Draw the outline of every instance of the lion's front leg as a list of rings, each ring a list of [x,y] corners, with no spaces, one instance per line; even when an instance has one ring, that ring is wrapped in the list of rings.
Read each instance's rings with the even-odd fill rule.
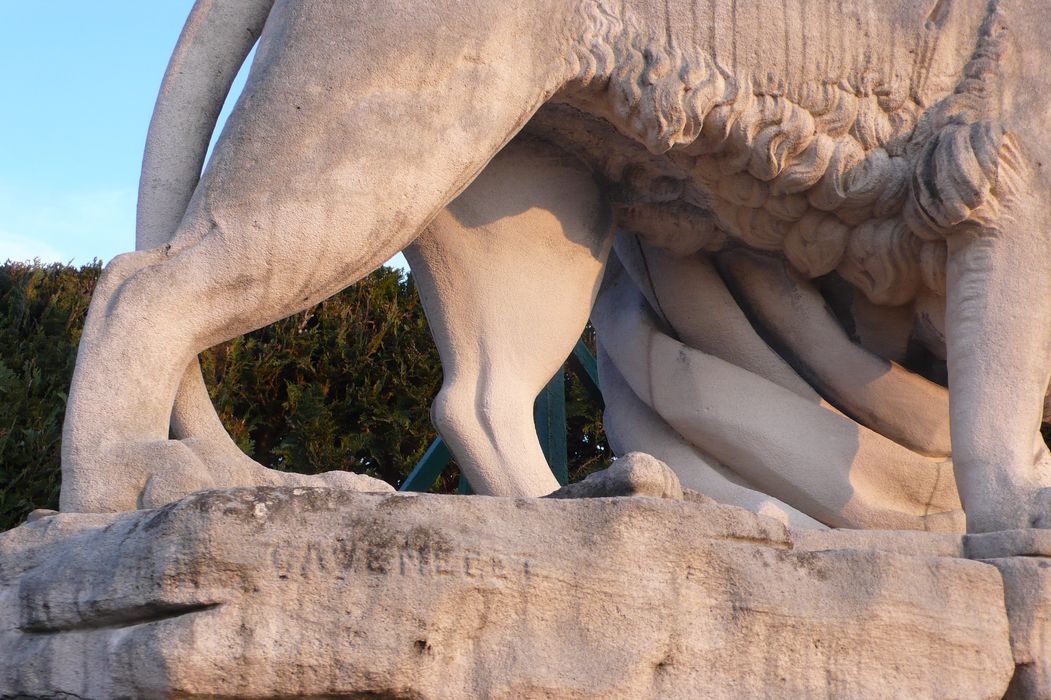
[[[1051,321],[1048,300],[1051,296],[1051,247],[1043,239],[1051,221],[1036,222],[1031,213],[1020,213],[1020,218],[994,233],[951,240],[948,272],[947,335],[952,442],[956,477],[970,532],[980,532],[1029,527],[1051,527],[1051,458],[1039,432],[1051,365]]]
[[[157,260],[126,275],[105,274],[113,290],[93,300],[79,352],[64,429],[62,510],[107,511],[137,508],[148,480],[168,469],[196,474],[205,468],[191,451],[168,443],[170,413],[183,372],[198,351],[317,303],[350,284],[408,245],[437,211],[464,188],[564,78],[563,18],[557,2],[546,13],[483,0],[373,3],[305,1],[278,4],[267,23],[249,81],[170,247],[149,252]],[[439,42],[433,31],[433,16],[445,19]]]
[[[999,201],[993,201],[995,216],[950,233],[948,240],[947,299],[947,337],[952,445],[956,477],[970,532],[979,532],[1032,527],[1051,527],[1051,458],[1039,432],[1051,369],[1051,219],[1051,210],[1039,180],[1023,159],[1009,134],[1000,150]]]

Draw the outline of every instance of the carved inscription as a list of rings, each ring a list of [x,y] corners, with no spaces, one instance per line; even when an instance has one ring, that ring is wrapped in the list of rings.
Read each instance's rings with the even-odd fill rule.
[[[378,537],[337,536],[330,541],[291,545],[275,545],[270,552],[271,565],[279,579],[309,580],[327,577],[345,578],[351,576],[370,575],[418,577],[449,576],[479,579],[510,579],[516,577],[528,578],[531,574],[529,561],[515,557],[456,547],[431,533],[415,530],[410,532]]]

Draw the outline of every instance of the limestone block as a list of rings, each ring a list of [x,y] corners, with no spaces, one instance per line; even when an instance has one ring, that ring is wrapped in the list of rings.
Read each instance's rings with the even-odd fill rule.
[[[308,696],[662,698],[821,697],[1000,698],[1014,670],[1001,577],[993,565],[949,557],[912,556],[862,549],[795,550],[789,531],[773,519],[696,499],[612,498],[548,500],[343,492],[317,488],[262,488],[201,492],[159,509],[112,515],[58,514],[0,535],[0,696],[288,698]]]
[[[950,533],[935,533],[915,531],[829,529],[827,530],[797,530],[793,532],[793,539],[796,550],[819,551],[833,549],[867,549],[911,556],[964,557],[963,536]]]
[[[1011,644],[1017,666],[1016,674],[1007,693],[1007,698],[1051,698],[1051,559],[1040,557],[1011,557],[987,560],[1001,571],[1004,581],[1006,605],[1011,627]]]

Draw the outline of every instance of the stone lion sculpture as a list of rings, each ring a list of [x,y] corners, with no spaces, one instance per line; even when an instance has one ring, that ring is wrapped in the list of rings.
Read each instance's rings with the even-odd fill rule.
[[[293,477],[271,473],[239,453],[214,416],[195,362],[198,351],[323,301],[406,247],[446,371],[433,416],[477,492],[536,497],[557,489],[531,426],[532,399],[564,360],[594,307],[610,436],[618,452],[644,448],[672,465],[685,483],[757,510],[772,509],[794,524],[959,529],[961,501],[970,532],[1051,526],[1051,458],[1039,434],[1051,365],[1051,217],[1045,164],[1051,161],[1051,89],[1044,27],[1051,23],[1051,5],[1007,0],[897,0],[893,2],[674,0],[402,1],[198,0],[161,89],[144,160],[137,248],[107,265],[91,303],[68,405],[63,444],[62,510],[109,511],[163,503],[198,488],[296,480],[355,488],[378,487],[351,474]],[[205,148],[233,77],[258,37],[258,50],[244,91],[202,176]],[[934,379],[946,365],[948,391]]]

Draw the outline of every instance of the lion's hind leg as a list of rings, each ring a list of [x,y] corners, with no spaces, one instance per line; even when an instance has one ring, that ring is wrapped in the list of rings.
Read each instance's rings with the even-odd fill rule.
[[[443,212],[407,252],[442,360],[445,382],[432,408],[433,418],[477,493],[506,496],[542,496],[559,488],[541,450],[533,421],[533,403],[538,393],[565,361],[586,324],[611,243],[611,215],[590,173],[559,150],[536,141],[512,142],[468,189]]]
[[[171,410],[184,369],[201,350],[311,306],[359,279],[412,241],[432,217],[471,180],[563,79],[559,46],[543,44],[552,27],[534,21],[509,4],[428,0],[435,10],[455,17],[438,43],[430,26],[373,14],[369,4],[304,2],[280,4],[266,25],[251,75],[170,247],[151,251],[158,259],[116,279],[112,292],[93,301],[82,340],[64,426],[62,510],[109,511],[139,507],[147,483],[182,473],[189,491],[216,483],[215,477],[186,444],[168,440]],[[465,50],[484,46],[489,53],[483,62],[464,60]],[[523,27],[512,39],[492,35],[511,22]],[[523,69],[520,51],[530,51],[536,60]]]

